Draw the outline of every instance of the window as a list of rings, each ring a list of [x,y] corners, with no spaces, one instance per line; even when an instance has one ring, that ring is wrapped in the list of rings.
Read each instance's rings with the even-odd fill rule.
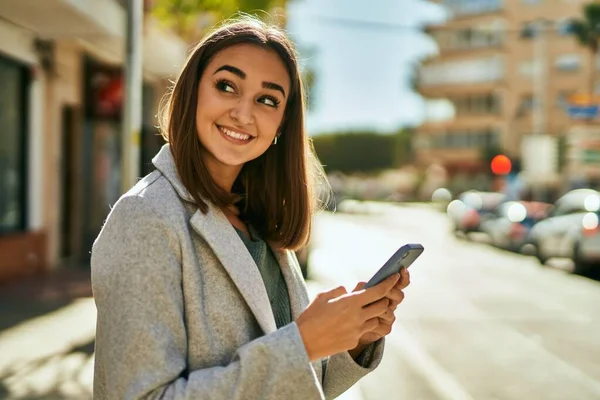
[[[497,114],[500,112],[500,99],[497,95],[490,93],[486,94],[480,94],[461,97],[457,97],[452,100],[454,104],[458,114],[470,115]]]
[[[575,91],[571,90],[567,90],[569,91],[560,91],[557,96],[556,102],[556,106],[559,108],[564,109],[568,107],[568,103],[569,97],[575,93]]]
[[[0,83],[2,87],[0,93],[0,152],[0,234],[25,230],[25,216],[26,170],[25,143],[27,99],[25,90],[26,70],[22,66],[0,57]]]
[[[564,54],[557,57],[555,61],[555,68],[560,71],[569,72],[577,71],[581,68],[582,64],[581,55],[573,53],[575,54]]]
[[[557,32],[562,36],[566,36],[571,35],[575,32],[573,32],[573,27],[572,23],[570,19],[563,19],[557,23]]]
[[[521,62],[518,67],[519,71],[520,74],[526,77],[530,77],[533,76],[537,69],[537,64],[532,60],[527,60],[522,62]]]
[[[440,85],[445,84],[457,84],[491,82],[504,78],[505,74],[505,66],[504,57],[500,56],[488,57],[457,61],[447,61],[424,66],[420,70],[420,84],[424,86]]]

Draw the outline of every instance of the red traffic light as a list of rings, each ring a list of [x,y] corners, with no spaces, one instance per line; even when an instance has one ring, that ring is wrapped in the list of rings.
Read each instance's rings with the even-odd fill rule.
[[[508,157],[504,155],[497,155],[492,159],[491,164],[491,168],[492,172],[496,175],[506,175],[510,173],[512,167],[512,163]]]

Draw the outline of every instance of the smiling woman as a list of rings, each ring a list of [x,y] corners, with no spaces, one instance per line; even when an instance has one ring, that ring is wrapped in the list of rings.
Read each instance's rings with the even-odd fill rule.
[[[285,105],[285,92],[289,92],[290,80],[285,66],[275,51],[254,45],[239,44],[225,49],[216,55],[208,65],[199,83],[196,125],[201,144],[207,151],[205,161],[211,175],[219,177],[217,183],[221,188],[230,191],[244,164],[261,156],[273,143],[283,120]]]
[[[364,291],[360,282],[351,294],[341,287],[322,293],[309,305],[306,287],[294,251],[308,241],[315,204],[315,179],[323,171],[313,154],[304,127],[304,95],[293,45],[282,31],[251,18],[225,24],[200,42],[190,56],[165,104],[161,127],[168,142],[152,161],[157,169],[134,186],[114,206],[92,250],[92,283],[98,314],[95,356],[94,398],[99,399],[182,398],[223,399],[317,399],[336,397],[377,366],[383,353],[383,337],[390,333],[395,311],[409,282],[406,271]]]

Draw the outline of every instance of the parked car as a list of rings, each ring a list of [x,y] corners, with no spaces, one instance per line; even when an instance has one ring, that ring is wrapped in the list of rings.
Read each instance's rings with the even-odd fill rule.
[[[576,273],[586,273],[593,267],[600,267],[600,229],[599,225],[600,213],[600,193],[591,189],[576,189],[567,193],[557,200],[553,209],[549,214],[548,218],[539,222],[532,227],[526,239],[526,243],[534,248],[534,253],[542,264],[551,258],[558,257],[570,258],[574,261]]]
[[[539,202],[517,201],[509,201],[499,205],[494,213],[495,218],[491,218],[481,223],[481,231],[487,234],[490,240],[491,244],[497,247],[513,251],[519,251],[524,244],[529,232],[534,225],[547,217],[553,206],[549,203]]]
[[[506,200],[505,194],[494,192],[483,192],[472,190],[460,194],[457,199],[450,202],[447,208],[447,212],[454,224],[454,228],[455,232],[467,233],[480,231],[481,225],[484,221],[495,217],[494,213],[498,206]]]

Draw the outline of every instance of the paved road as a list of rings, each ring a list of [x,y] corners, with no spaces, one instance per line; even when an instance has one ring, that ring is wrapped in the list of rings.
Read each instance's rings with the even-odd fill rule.
[[[600,398],[600,282],[574,275],[558,268],[543,268],[533,259],[457,239],[451,235],[448,220],[441,214],[427,208],[370,205],[365,214],[324,214],[317,219],[314,237],[314,251],[311,257],[311,272],[322,287],[342,283],[350,290],[357,280],[366,280],[402,243],[422,242],[427,250],[411,268],[411,285],[406,292],[407,297],[398,313],[398,321],[388,341],[387,353],[379,369],[363,380],[348,398],[377,399],[511,399],[579,400]]]

